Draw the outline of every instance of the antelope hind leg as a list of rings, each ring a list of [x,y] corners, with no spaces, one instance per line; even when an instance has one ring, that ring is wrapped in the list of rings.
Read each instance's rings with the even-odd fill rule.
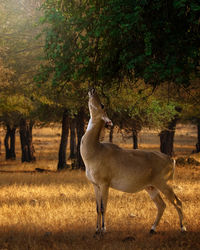
[[[151,228],[150,233],[152,234],[156,233],[156,228],[159,223],[164,211],[166,207],[166,205],[162,198],[161,197],[158,190],[154,187],[152,186],[148,187],[147,186],[146,190],[151,198],[152,200],[155,204],[157,208],[158,209],[156,218],[152,227]]]
[[[179,199],[175,194],[172,188],[165,183],[166,184],[164,184],[160,187],[159,188],[160,190],[172,204],[173,204],[177,211],[179,216],[181,231],[184,232],[186,231],[186,227],[184,225],[184,218],[182,208],[182,203]]]

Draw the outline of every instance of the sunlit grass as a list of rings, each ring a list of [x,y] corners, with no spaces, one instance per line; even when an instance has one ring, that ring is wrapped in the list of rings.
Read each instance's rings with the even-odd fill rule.
[[[173,184],[176,193],[183,201],[188,233],[183,236],[179,231],[179,223],[177,214],[173,206],[166,201],[167,207],[159,226],[157,235],[150,237],[148,233],[156,214],[156,208],[148,196],[145,191],[134,194],[127,194],[110,189],[108,208],[107,211],[107,234],[104,239],[98,240],[93,238],[93,234],[95,230],[96,218],[95,198],[92,185],[87,180],[83,171],[67,171],[60,173],[20,173],[14,174],[0,173],[0,231],[1,235],[0,244],[0,248],[15,249],[101,249],[104,247],[107,249],[131,249],[133,246],[140,249],[161,247],[162,246],[169,249],[173,245],[173,249],[179,248],[181,244],[185,244],[185,248],[195,246],[195,250],[200,242],[198,235],[200,230],[199,219],[200,219],[199,212],[200,191],[199,186],[199,170],[195,167],[186,169],[182,168],[177,168],[176,179]]]

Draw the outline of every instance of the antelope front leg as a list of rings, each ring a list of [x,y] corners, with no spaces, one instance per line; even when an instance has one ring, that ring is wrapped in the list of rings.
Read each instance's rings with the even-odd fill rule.
[[[95,195],[96,199],[96,203],[97,219],[96,230],[96,234],[99,234],[101,231],[101,198],[100,191],[100,187],[94,184]]]
[[[108,195],[109,189],[107,185],[104,185],[100,187],[101,193],[101,209],[102,221],[102,225],[101,232],[103,232],[103,234],[106,230],[105,221],[105,217],[107,206]]]
[[[106,185],[99,185],[101,186],[94,185],[95,194],[96,198],[97,214],[97,219],[96,234],[104,233],[106,231],[105,222],[105,215],[107,206],[108,192],[108,186]]]

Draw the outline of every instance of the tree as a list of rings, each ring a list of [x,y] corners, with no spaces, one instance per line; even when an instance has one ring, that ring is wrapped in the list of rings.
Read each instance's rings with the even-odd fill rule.
[[[34,123],[33,121],[27,121],[26,119],[22,118],[21,117],[20,124],[20,133],[21,149],[22,153],[21,160],[23,162],[34,162],[36,159],[34,155],[35,150],[34,149],[32,141],[32,130]]]
[[[62,128],[62,132],[60,146],[59,150],[58,165],[58,170],[62,170],[62,169],[66,168],[67,164],[66,163],[66,153],[68,140],[69,128],[69,117],[68,110],[65,110],[63,113]]]
[[[197,153],[200,152],[200,91],[199,80],[198,78],[192,81],[190,86],[188,89],[184,89],[184,93],[183,91],[181,98],[184,100],[182,107],[183,105],[183,108],[181,118],[183,122],[189,122],[196,125],[197,127],[197,136],[196,151]]]
[[[156,92],[152,92],[153,90],[152,86],[147,86],[141,82],[128,82],[123,85],[120,88],[117,83],[111,87],[112,89],[108,88],[107,91],[104,87],[104,96],[109,97],[104,100],[108,102],[107,104],[109,111],[109,116],[112,120],[115,125],[118,125],[118,127],[132,133],[133,143],[133,148],[136,149],[138,148],[138,134],[144,126],[162,129],[166,128],[166,123],[170,122],[174,117],[177,113],[176,108],[176,102],[172,101],[166,102],[166,100],[161,96],[156,95]]]
[[[150,1],[110,0],[108,1],[91,1],[84,15],[81,16],[79,22],[83,24],[79,28],[79,34],[83,35],[83,29],[87,31],[81,40],[80,52],[84,55],[83,49],[87,48],[89,56],[92,58],[82,65],[88,73],[92,65],[95,70],[95,74],[90,74],[89,77],[92,81],[96,79],[105,83],[109,81],[111,85],[113,79],[140,78],[146,82],[156,86],[165,82],[172,82],[178,85],[188,86],[193,75],[198,72],[199,60],[199,34],[198,30],[199,24],[199,15],[200,7],[197,0],[187,1]],[[88,23],[89,29],[85,28]]]
[[[77,147],[76,144],[77,146],[76,139],[76,121],[75,117],[74,117],[70,119],[70,152],[69,159],[74,160],[75,160],[76,156]]]
[[[200,151],[200,119],[197,119],[197,139],[196,148],[196,152],[199,153]]]
[[[84,134],[84,119],[85,119],[84,115],[85,111],[84,113],[84,108],[82,108],[84,107],[80,108],[78,113],[77,116],[77,166],[84,170],[85,168],[84,162],[83,162],[80,151],[81,139]]]
[[[41,80],[46,81],[50,79],[55,88],[63,86],[68,92],[73,85],[77,96],[74,100],[77,105],[76,113],[85,106],[85,100],[80,97],[80,93],[86,93],[85,87],[92,85],[107,90],[106,95],[108,99],[112,98],[112,91],[122,87],[126,88],[126,81],[133,82],[131,98],[142,99],[141,94],[136,94],[138,82],[142,86],[144,82],[153,86],[153,90],[162,83],[172,83],[176,86],[188,86],[192,77],[197,73],[199,62],[199,51],[198,16],[199,6],[196,0],[188,1],[142,1],[119,0],[99,1],[74,1],[54,1],[46,0],[43,5],[44,14],[43,22],[46,26],[44,32],[46,38],[45,51],[46,59],[49,63],[43,69]],[[129,123],[135,136],[144,123],[143,118],[150,124],[158,122],[157,116],[162,114],[163,119],[167,117],[167,121],[171,121],[176,114],[174,100],[165,103],[161,99],[153,98],[148,98],[146,108],[140,110],[141,99],[138,103],[138,113],[132,111],[132,104],[127,106],[126,99],[122,101],[120,112],[116,110],[119,105],[119,100],[113,110],[113,117],[125,117],[129,117]],[[72,100],[71,92],[67,97]]]
[[[4,141],[4,143],[6,151],[6,160],[11,159],[11,160],[15,160],[16,159],[15,146],[15,138],[16,126],[15,126],[11,128],[9,124],[6,127],[6,133]]]
[[[78,45],[76,27],[73,27],[71,22],[73,18],[80,14],[76,7],[80,5],[79,1],[73,3],[66,1],[62,1],[62,4],[56,1],[50,1],[46,0],[42,7],[45,14],[42,22],[45,26],[44,33],[46,38],[45,51],[45,59],[47,63],[41,68],[40,74],[36,76],[36,80],[42,85],[46,84],[48,81],[52,81],[52,87],[59,97],[59,103],[63,110],[67,109],[70,121],[74,116],[77,121],[76,124],[77,143],[76,162],[74,163],[76,167],[82,167],[83,163],[80,157],[80,146],[79,148],[81,137],[84,132],[84,111],[86,102],[85,98],[87,91],[88,84],[78,79],[77,72],[82,66],[75,62],[77,55],[77,47]],[[62,153],[64,163],[66,160],[66,156]],[[61,152],[67,152],[64,147]],[[64,142],[67,142],[66,137]],[[61,150],[63,143],[61,143]]]
[[[199,31],[198,33],[199,21],[198,13],[200,10],[200,6],[196,0],[190,1],[132,1],[128,0],[124,1],[111,1],[92,1],[91,6],[87,9],[86,13],[82,18],[85,24],[90,21],[90,30],[84,37],[81,48],[85,48],[89,44],[90,55],[95,55],[95,60],[89,60],[85,68],[91,68],[91,63],[94,63],[95,74],[89,75],[89,79],[102,84],[108,84],[112,89],[113,80],[121,82],[127,79],[133,80],[144,79],[145,83],[153,85],[155,89],[159,84],[171,83],[178,88],[182,87],[184,88],[189,86],[193,78],[199,74]],[[168,139],[167,135],[171,136],[174,132],[165,134],[164,131],[160,134],[165,135],[161,140],[161,144]],[[136,140],[137,129],[133,129],[133,135]],[[90,46],[90,40],[93,40],[93,46]],[[161,150],[164,151],[164,145],[161,145]],[[137,143],[135,139],[135,147],[137,147]],[[176,116],[172,120],[176,121]]]
[[[32,140],[32,127],[34,116],[37,112],[35,111],[39,104],[34,101],[34,96],[37,95],[35,86],[33,84],[33,76],[35,72],[39,67],[38,57],[42,55],[42,39],[36,41],[35,38],[39,30],[36,26],[37,20],[40,15],[36,8],[40,6],[41,0],[32,0],[27,2],[11,0],[12,1],[2,0],[0,6],[0,14],[2,25],[0,25],[0,46],[7,52],[2,55],[2,59],[4,66],[12,71],[12,79],[7,83],[3,82],[2,85],[3,92],[1,92],[1,97],[3,105],[1,106],[2,110],[1,120],[7,127],[15,127],[20,126],[20,135],[22,147],[22,160],[29,161],[36,158],[34,156],[29,159],[23,155],[25,154],[30,156],[35,151],[33,150],[31,154],[24,153],[23,150],[27,147],[27,143],[29,143],[28,148],[33,149]],[[5,141],[7,146],[7,136]],[[23,130],[23,136],[21,135]]]
[[[172,119],[169,123],[168,121],[167,127],[161,131],[159,135],[160,135],[160,150],[161,152],[166,154],[170,156],[173,156],[174,154],[174,149],[173,145],[174,143],[174,138],[176,126],[178,119],[180,119],[180,115],[181,109],[180,107],[175,107],[175,109],[177,112],[177,113]]]
[[[8,87],[9,86],[13,76],[14,72],[11,70],[5,67],[1,58],[0,56],[0,120],[6,128],[6,134],[4,140],[5,149],[6,153],[6,160],[10,159],[14,160],[16,158],[15,149],[15,133],[17,125],[16,124],[16,114],[14,110],[13,111],[12,108],[13,107],[11,103],[9,98],[6,98],[6,95],[9,94]],[[12,114],[13,118],[11,123],[10,118],[11,110],[12,110]],[[5,51],[1,50],[0,52],[5,55]],[[10,112],[8,115],[7,111]]]

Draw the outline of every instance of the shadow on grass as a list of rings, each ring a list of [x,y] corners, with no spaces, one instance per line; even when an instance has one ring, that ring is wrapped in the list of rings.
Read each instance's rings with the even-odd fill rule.
[[[176,231],[163,231],[154,235],[150,235],[142,229],[136,229],[134,232],[124,231],[117,229],[113,229],[105,234],[103,237],[97,238],[92,237],[94,232],[92,228],[76,228],[70,229],[67,227],[59,231],[51,232],[35,228],[34,230],[21,230],[13,225],[9,227],[0,228],[0,232],[1,236],[0,241],[0,249],[18,249],[22,250],[33,249],[63,249],[61,250],[70,249],[115,249],[200,249],[200,243],[199,232],[195,231],[188,232],[183,234]]]

